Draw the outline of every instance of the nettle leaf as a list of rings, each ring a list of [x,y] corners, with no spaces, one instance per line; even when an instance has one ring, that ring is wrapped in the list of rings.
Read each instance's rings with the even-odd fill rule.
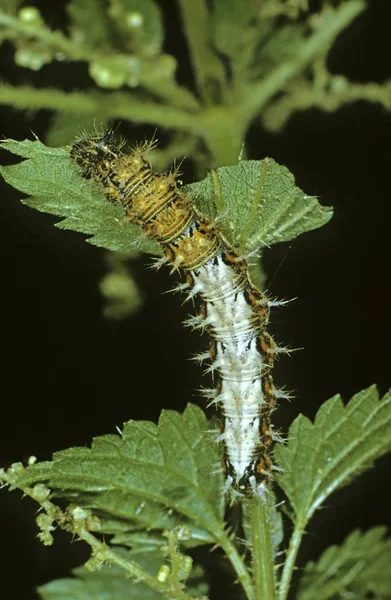
[[[331,219],[332,213],[330,208],[320,206],[316,198],[305,195],[294,183],[294,178],[287,168],[279,165],[270,158],[259,161],[241,161],[237,166],[223,167],[214,170],[201,182],[185,186],[184,190],[194,197],[196,205],[211,218],[218,217],[223,234],[239,251],[248,252],[296,237],[302,233],[321,226]],[[122,207],[108,203],[98,185],[81,177],[66,148],[48,148],[38,141],[26,140],[22,142],[6,140],[2,147],[19,156],[28,159],[18,164],[0,168],[0,172],[8,183],[30,196],[24,203],[33,208],[67,218],[56,225],[62,229],[70,229],[91,235],[90,243],[112,250],[137,250],[161,256],[162,251],[158,244],[145,238],[139,227],[127,221]]]
[[[389,598],[391,586],[391,538],[385,539],[386,527],[376,527],[364,533],[357,530],[348,536],[341,546],[332,546],[325,551],[317,562],[311,562],[306,565],[299,585],[298,600],[322,600],[342,598],[367,598],[370,592],[376,597]]]
[[[375,460],[391,450],[391,391],[380,401],[375,385],[355,395],[345,407],[339,394],[325,402],[318,411],[314,423],[302,415],[296,418],[290,428],[288,436],[289,441],[286,446],[279,445],[275,450],[276,461],[284,472],[278,478],[279,484],[288,497],[298,520],[305,523],[330,494],[347,483],[365,469],[370,468]]]
[[[204,180],[186,187],[195,198],[195,202],[200,210],[213,217],[220,215],[219,223],[225,237],[242,252],[251,252],[260,248],[293,239],[303,233],[322,226],[332,218],[332,209],[320,205],[315,197],[308,196],[295,185],[294,177],[286,167],[280,165],[270,158],[259,161],[240,161],[237,165],[218,168],[210,173]]]
[[[81,232],[93,236],[87,240],[92,244],[112,250],[128,251],[132,249],[153,254],[161,254],[160,246],[142,236],[141,229],[125,220],[123,208],[106,201],[102,192],[92,183],[82,178],[65,148],[50,148],[38,141],[25,140],[21,142],[6,140],[1,147],[27,160],[14,165],[0,167],[0,173],[9,184],[29,196],[23,203],[40,211],[68,218],[58,223],[57,227]]]
[[[102,521],[102,533],[115,534],[114,542],[132,545],[139,551],[145,544],[151,549],[156,547],[161,530],[185,524],[190,528],[191,536],[188,546],[217,542],[223,526],[222,476],[219,472],[212,474],[213,466],[218,464],[218,456],[215,446],[208,440],[207,431],[208,424],[202,409],[189,404],[183,414],[172,411],[163,411],[157,425],[146,421],[131,421],[125,424],[122,435],[107,435],[94,439],[91,448],[73,448],[56,453],[52,462],[42,462],[26,468],[25,472],[18,478],[18,487],[22,488],[44,482],[54,491],[56,496],[66,498],[84,507],[92,508]]]

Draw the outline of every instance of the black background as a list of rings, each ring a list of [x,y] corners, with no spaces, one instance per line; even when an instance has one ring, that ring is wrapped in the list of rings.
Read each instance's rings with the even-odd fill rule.
[[[85,243],[83,235],[53,229],[54,218],[30,210],[19,203],[20,194],[3,184],[0,207],[1,281],[1,414],[0,465],[26,459],[31,454],[47,460],[53,451],[75,445],[87,445],[93,436],[109,433],[130,418],[156,420],[162,408],[183,409],[188,400],[203,405],[195,390],[200,384],[198,367],[186,357],[205,348],[207,341],[183,328],[180,321],[188,316],[178,297],[162,293],[174,285],[166,272],[147,270],[148,258],[140,258],[133,271],[147,300],[137,315],[122,323],[105,321],[97,283],[106,271],[103,251]],[[273,296],[298,299],[274,313],[271,329],[278,342],[305,349],[280,362],[274,375],[277,383],[295,391],[296,401],[283,405],[274,417],[284,432],[299,411],[312,418],[322,401],[339,392],[345,399],[374,382],[383,394],[390,385],[390,216],[391,114],[375,104],[357,102],[330,114],[314,110],[294,116],[279,134],[270,134],[255,122],[246,142],[249,158],[272,157],[294,172],[297,183],[306,193],[317,195],[323,204],[335,206],[335,219],[325,227],[267,251],[264,262]],[[12,590],[13,598],[34,599],[33,587],[65,574],[89,555],[81,544],[69,544],[67,536],[58,531],[54,548],[45,548],[36,540],[35,505],[15,492],[0,494],[0,532],[3,549],[0,586]],[[300,558],[302,563],[319,555],[328,544],[341,542],[351,530],[390,522],[389,502],[390,460],[385,458],[352,485],[334,495],[312,521]],[[340,36],[329,58],[330,70],[361,82],[391,79],[390,3],[378,1],[356,20],[352,27]],[[66,89],[82,87],[86,79],[85,64],[75,68],[48,66],[37,74],[13,67],[11,46],[2,46],[2,79],[16,84],[58,85]],[[1,134],[18,139],[31,138],[30,129],[43,138],[51,116],[48,112],[28,113],[1,107]],[[186,53],[177,18],[170,4],[166,17],[168,32],[166,49],[178,56]],[[63,3],[41,3],[52,26],[59,26],[64,20]],[[192,78],[185,61],[179,76],[188,83]],[[133,134],[142,138],[144,130],[140,128]],[[4,154],[2,162],[13,160]]]

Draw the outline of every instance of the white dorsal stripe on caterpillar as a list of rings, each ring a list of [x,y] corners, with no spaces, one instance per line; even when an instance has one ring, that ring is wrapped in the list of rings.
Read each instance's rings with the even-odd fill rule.
[[[270,304],[265,295],[254,286],[249,277],[246,259],[237,255],[233,248],[222,235],[216,222],[198,211],[189,197],[178,187],[175,173],[154,174],[147,157],[148,145],[137,147],[129,154],[124,154],[111,133],[82,138],[74,143],[70,155],[82,169],[85,176],[101,183],[107,200],[123,205],[128,220],[141,226],[148,237],[159,242],[163,248],[164,260],[173,271],[180,270],[186,275],[186,284],[179,285],[177,289],[186,293],[188,299],[197,297],[200,301],[200,314],[190,319],[186,324],[195,329],[205,329],[210,337],[209,368],[217,377],[216,391],[207,391],[207,395],[218,408],[221,416],[221,429],[219,438],[224,448],[223,469],[226,476],[225,489],[233,494],[249,496],[256,494],[263,495],[272,476],[271,444],[280,437],[273,433],[270,416],[278,397],[284,397],[274,387],[271,371],[278,348],[267,331]]]

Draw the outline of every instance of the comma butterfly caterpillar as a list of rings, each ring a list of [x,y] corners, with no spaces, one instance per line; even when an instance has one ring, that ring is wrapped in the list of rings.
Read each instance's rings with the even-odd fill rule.
[[[170,265],[172,271],[183,271],[187,282],[178,287],[187,292],[189,298],[199,297],[200,313],[189,321],[190,326],[206,330],[210,337],[210,370],[217,374],[217,387],[204,393],[217,407],[221,416],[221,429],[219,439],[224,446],[223,469],[226,479],[225,489],[233,494],[248,496],[264,494],[272,477],[271,444],[280,437],[273,433],[270,416],[281,394],[273,385],[272,369],[277,349],[275,342],[267,331],[270,303],[264,294],[254,286],[249,277],[246,259],[238,255],[221,233],[216,222],[196,209],[191,198],[178,187],[175,172],[159,174],[153,172],[146,154],[152,145],[137,147],[129,154],[123,153],[112,132],[79,139],[71,147],[71,157],[82,169],[84,176],[100,183],[108,201],[122,204],[128,221],[140,225],[147,237],[158,242],[163,249],[164,261]]]

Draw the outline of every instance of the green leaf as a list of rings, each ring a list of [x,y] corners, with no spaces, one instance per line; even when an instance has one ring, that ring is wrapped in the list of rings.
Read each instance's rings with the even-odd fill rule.
[[[376,527],[363,534],[358,530],[349,535],[341,546],[332,546],[325,551],[317,562],[311,562],[306,565],[299,587],[298,600],[320,600],[350,598],[368,598],[368,594],[373,594],[377,598],[391,598],[390,592],[391,588],[391,538],[385,539],[386,527]]]
[[[322,207],[315,197],[305,195],[295,184],[294,177],[287,168],[278,164],[273,159],[267,158],[260,161],[242,161],[234,166],[218,168],[210,173],[203,181],[191,185],[184,188],[192,194],[199,209],[209,215],[215,217],[219,215],[219,223],[225,237],[241,252],[245,253],[255,251],[262,247],[269,246],[279,242],[290,240],[305,232],[318,228],[328,222],[332,216],[332,210],[328,207]]]
[[[65,497],[84,507],[92,508],[102,519],[102,533],[115,533],[114,542],[136,546],[138,550],[145,540],[151,547],[156,547],[156,537],[160,530],[186,524],[191,532],[190,546],[216,542],[222,531],[223,503],[221,495],[222,479],[220,472],[212,475],[213,465],[218,464],[218,455],[213,443],[208,441],[206,432],[208,424],[203,411],[194,405],[189,405],[182,415],[174,411],[163,411],[158,425],[144,421],[131,421],[125,424],[122,435],[109,435],[95,438],[91,448],[74,448],[56,453],[52,462],[38,463],[27,468],[18,479],[18,484],[22,489],[45,481],[58,497]],[[148,540],[146,530],[151,533],[154,541]]]
[[[210,217],[218,217],[223,233],[239,252],[251,252],[278,242],[290,240],[304,232],[324,225],[332,216],[331,209],[319,205],[315,197],[306,196],[295,184],[293,176],[286,167],[281,166],[271,159],[259,161],[242,161],[236,166],[222,167],[212,172],[201,182],[185,186],[184,190],[192,195],[197,206]],[[2,147],[28,160],[15,165],[0,168],[5,181],[32,197],[24,201],[30,207],[67,218],[58,224],[59,228],[70,229],[91,235],[90,243],[112,250],[137,250],[157,255],[163,253],[157,243],[146,240],[139,227],[126,221],[122,207],[108,203],[97,185],[82,178],[65,148],[48,148],[38,141],[26,140],[22,142],[6,140]]]
[[[370,468],[375,460],[391,450],[391,391],[380,401],[374,385],[356,394],[345,407],[339,395],[328,400],[320,408],[313,423],[301,414],[296,418],[290,428],[288,437],[289,441],[286,446],[279,445],[275,450],[276,461],[284,473],[278,477],[278,482],[288,497],[298,520],[305,523],[330,494],[347,483],[365,469]]]
[[[90,182],[81,177],[66,149],[45,147],[40,141],[26,140],[22,142],[7,140],[2,144],[2,148],[27,159],[18,164],[0,168],[0,173],[9,184],[31,197],[23,201],[26,205],[41,211],[67,218],[56,225],[62,229],[72,229],[92,236],[88,241],[94,245],[104,247],[110,250],[137,250],[153,254],[162,254],[159,245],[144,238],[139,227],[130,223],[125,219],[122,207],[107,202],[102,192]]]
[[[112,44],[112,27],[107,12],[105,0],[72,0],[67,6],[67,12],[70,18],[71,22],[70,28],[72,36],[76,42],[87,47],[102,51],[103,47],[110,48]]]

